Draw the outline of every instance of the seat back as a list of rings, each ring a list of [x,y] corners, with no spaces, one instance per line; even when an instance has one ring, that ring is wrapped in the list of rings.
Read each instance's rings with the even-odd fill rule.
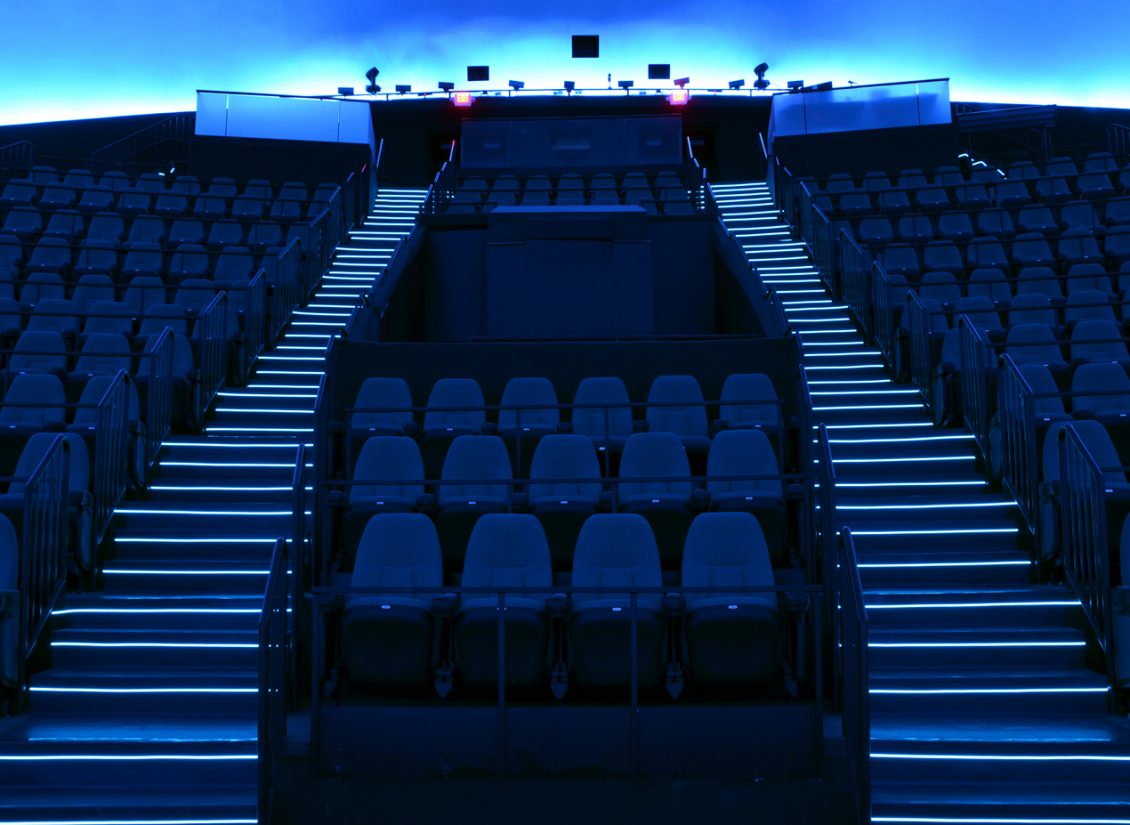
[[[506,482],[512,479],[512,468],[505,444],[500,437],[491,435],[463,435],[455,438],[448,449],[442,468],[441,480],[454,482],[440,485],[437,496],[439,503],[472,499],[508,500],[511,486]]]
[[[415,513],[379,514],[370,519],[360,539],[354,564],[351,583],[353,588],[414,587],[440,588],[442,584],[442,557],[439,539],[432,521],[426,515]],[[350,596],[350,601],[372,597],[360,595]],[[410,598],[427,598],[423,595]]]
[[[682,562],[682,584],[689,588],[700,587],[723,588],[727,586],[770,587],[775,584],[770,552],[760,525],[752,514],[744,512],[701,513],[692,523],[686,537]],[[688,611],[694,610],[697,604],[727,596],[723,593],[688,593],[685,598]],[[746,601],[757,601],[775,609],[778,597],[772,592],[733,595]]]
[[[400,377],[372,377],[365,380],[359,389],[354,403],[355,411],[351,413],[350,426],[351,430],[367,430],[371,432],[392,433],[403,433],[413,422],[412,400],[411,392],[406,382]]]
[[[486,514],[476,521],[468,542],[462,575],[463,587],[504,588],[551,587],[553,582],[549,548],[545,533],[538,519],[530,514]],[[516,598],[545,600],[545,594],[520,594]]]
[[[712,441],[707,463],[707,489],[713,497],[723,494],[746,494],[783,500],[783,484],[775,452],[765,434],[756,430],[726,430],[718,433]],[[757,476],[747,478],[740,476]]]
[[[417,497],[424,494],[424,467],[418,445],[413,439],[403,436],[374,436],[366,440],[361,450],[353,472],[354,483],[350,486],[348,499],[351,503],[389,498],[414,502]]]
[[[664,431],[632,434],[627,440],[621,460],[619,471],[621,479],[635,479],[621,481],[618,487],[619,497],[623,500],[651,495],[678,496],[690,499],[692,489],[689,463],[684,446],[676,434]]]
[[[659,553],[654,535],[647,521],[638,514],[617,513],[591,515],[584,523],[578,536],[573,560],[572,583],[574,587],[583,588],[601,587],[611,590],[635,587],[660,587],[662,583]],[[628,592],[602,592],[596,593],[575,593],[572,600],[574,609],[582,609],[590,602],[609,598],[628,599]],[[657,595],[641,596],[638,603],[642,608],[657,604],[659,600]]]
[[[530,470],[529,500],[535,504],[543,500],[556,500],[582,497],[595,500],[599,498],[601,491],[599,463],[591,440],[585,436],[577,434],[552,434],[544,437],[539,441],[534,453]]]
[[[572,420],[574,432],[598,439],[609,437],[627,437],[633,430],[632,415],[628,393],[623,381],[617,377],[590,377],[582,380],[575,393]]]
[[[513,434],[519,432],[552,432],[557,429],[560,419],[560,415],[556,393],[552,382],[543,377],[516,377],[509,380],[504,388],[498,419],[498,430],[505,434]],[[526,404],[533,408],[522,408]]]
[[[436,381],[427,400],[427,408],[424,415],[423,429],[425,433],[460,432],[480,432],[486,420],[485,404],[480,386],[474,378],[444,378]]]
[[[652,432],[671,432],[681,436],[706,437],[709,431],[704,399],[697,380],[691,375],[659,375],[653,380],[647,399],[647,421]]]

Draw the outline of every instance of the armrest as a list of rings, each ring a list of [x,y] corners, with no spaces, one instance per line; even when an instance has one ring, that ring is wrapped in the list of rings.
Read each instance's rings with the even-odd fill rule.
[[[512,508],[525,510],[527,508],[529,503],[528,496],[526,493],[516,492],[511,495],[511,504]]]
[[[562,619],[568,614],[570,607],[570,597],[566,594],[556,593],[549,596],[546,601],[546,610],[548,615],[552,618]]]
[[[434,509],[436,505],[435,495],[428,493],[418,494],[416,501],[416,509],[422,511],[430,511]]]
[[[602,491],[599,496],[598,501],[598,508],[606,510],[611,509],[613,502],[613,495],[611,491]]]
[[[433,597],[431,607],[433,614],[440,618],[449,618],[453,616],[457,610],[459,605],[459,598],[457,594],[442,594],[437,596]]]
[[[327,495],[327,502],[331,508],[340,508],[345,506],[347,498],[342,490],[330,490]]]
[[[633,432],[648,432],[650,425],[648,421],[644,420],[634,420],[633,423]]]
[[[485,422],[480,429],[483,434],[498,434],[498,426],[496,422]]]
[[[662,599],[662,609],[665,616],[669,618],[676,618],[680,617],[685,613],[686,607],[686,603],[685,596],[679,593],[666,593]]]
[[[692,509],[700,511],[708,509],[711,501],[711,495],[709,491],[701,489],[692,490],[691,501],[691,505]]]
[[[557,425],[557,433],[564,433],[568,434],[573,432],[573,427],[571,422],[560,421]]]

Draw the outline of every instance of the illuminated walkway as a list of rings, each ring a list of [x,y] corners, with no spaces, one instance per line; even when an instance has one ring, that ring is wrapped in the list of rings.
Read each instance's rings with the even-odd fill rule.
[[[104,552],[103,590],[65,596],[52,618],[49,667],[31,677],[31,712],[0,723],[0,823],[187,823],[215,825],[256,822],[258,669],[258,622],[270,558],[276,538],[292,536],[295,488],[306,484],[295,463],[302,445],[311,443],[315,400],[329,338],[341,331],[363,293],[382,273],[398,240],[409,231],[424,192],[386,189],[377,196],[364,228],[352,232],[307,306],[297,311],[275,347],[261,355],[248,386],[221,390],[202,436],[169,438],[160,451],[148,494],[117,509]]]
[[[838,520],[854,532],[870,627],[873,821],[887,823],[1022,823],[1089,825],[1130,823],[1130,728],[1107,712],[1107,677],[1086,667],[1085,619],[1074,592],[1063,587],[1031,585],[1029,555],[1021,546],[1019,513],[1012,498],[990,491],[977,463],[975,442],[967,430],[935,428],[915,388],[894,382],[878,350],[863,338],[848,308],[831,297],[802,244],[792,240],[764,183],[713,186],[722,214],[766,285],[778,291],[791,327],[801,335],[804,365],[814,405],[813,421],[827,423],[837,481]]]

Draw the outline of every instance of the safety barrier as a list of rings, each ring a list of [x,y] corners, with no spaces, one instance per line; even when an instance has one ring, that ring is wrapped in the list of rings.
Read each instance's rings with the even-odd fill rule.
[[[272,262],[272,267],[269,288],[269,299],[267,329],[267,341],[275,341],[289,320],[294,310],[304,302],[308,290],[300,274],[301,256],[300,245],[298,239],[292,239],[279,254],[277,261]],[[322,214],[327,219],[328,225],[332,225],[327,213]]]
[[[8,172],[29,170],[33,164],[34,146],[30,141],[20,140],[0,147],[0,168]]]
[[[644,718],[641,709],[654,706],[641,698],[639,663],[639,605],[641,596],[660,601],[665,641],[680,638],[687,595],[725,594],[730,598],[777,593],[779,608],[789,626],[782,658],[790,680],[795,681],[797,697],[805,701],[799,712],[807,714],[812,735],[809,752],[814,756],[810,769],[817,773],[822,760],[824,679],[822,657],[810,652],[823,649],[825,588],[815,585],[763,586],[726,585],[722,587],[649,587],[615,586],[616,598],[623,598],[629,626],[625,652],[630,669],[627,700],[609,698],[605,706],[614,708],[623,703],[626,743],[615,751],[625,754],[624,762],[605,769],[637,778],[641,776],[641,728],[656,721]],[[494,653],[498,667],[494,753],[486,756],[482,764],[492,764],[498,779],[524,770],[511,762],[508,710],[523,703],[512,700],[507,689],[507,599],[544,595],[545,588],[514,587],[503,589],[472,587],[387,587],[374,589],[316,588],[313,592],[314,609],[311,744],[317,772],[325,770],[325,754],[334,748],[322,728],[329,698],[340,686],[333,646],[327,643],[350,597],[373,595],[420,599],[437,613],[435,633],[440,660],[436,669],[436,691],[442,697],[449,695],[455,663],[452,648],[444,642],[453,638],[452,627],[461,597],[497,598],[498,645]],[[547,610],[552,658],[546,693],[562,700],[570,689],[566,649],[569,644],[568,618],[573,595],[608,594],[609,587],[555,587]],[[684,657],[681,650],[666,648],[664,671],[657,677],[666,690],[665,706],[682,694]],[[460,713],[460,702],[449,700],[442,706],[445,715]],[[691,715],[698,709],[692,704],[682,703],[682,714]],[[583,714],[583,706],[569,706],[571,712]],[[755,705],[760,701],[752,696],[742,704]]]
[[[983,331],[968,323],[961,323],[961,387],[963,420],[974,436],[982,455],[987,458],[990,454],[989,433],[992,414],[996,399],[996,383],[997,357]]]
[[[872,277],[872,256],[862,249],[853,237],[845,231],[841,231],[839,246],[841,288],[844,300],[852,310],[867,335],[874,335]]]
[[[901,348],[898,321],[902,308],[898,305],[895,293],[896,286],[881,264],[877,260],[871,267],[873,332],[877,345],[889,364],[897,369],[901,366],[899,353]]]
[[[1035,393],[1009,353],[1000,358],[998,403],[1002,451],[1002,480],[1016,500],[1029,529],[1035,532],[1037,521],[1039,467],[1037,422],[1035,410],[1035,399],[1044,396]]]
[[[139,374],[139,388],[144,391],[145,423],[146,468],[151,467],[163,442],[171,431],[173,410],[173,343],[171,331],[167,328],[157,336],[148,341]]]
[[[287,710],[290,699],[288,663],[292,639],[288,603],[288,543],[280,537],[274,544],[262,607],[258,623],[258,651],[259,663],[258,686],[258,821],[264,825],[271,822],[272,793],[287,729]]]
[[[228,336],[227,324],[228,320],[227,292],[220,292],[198,313],[192,336],[196,365],[199,376],[199,403],[195,420],[201,422],[217,392],[224,384],[227,374],[226,351]]]
[[[97,429],[94,434],[94,449],[91,471],[94,534],[93,539],[95,546],[101,541],[108,526],[114,509],[125,492],[128,480],[129,430],[129,376],[121,370],[99,401],[96,412]]]
[[[1116,672],[1114,652],[1111,557],[1108,541],[1105,471],[1125,468],[1101,468],[1072,427],[1065,427],[1060,432],[1059,444],[1061,481],[1060,512],[1062,535],[1062,554],[1066,576],[1078,595],[1098,643],[1105,654],[1108,674],[1112,685],[1119,685],[1119,676]]]
[[[27,685],[27,662],[40,638],[57,600],[65,585],[68,560],[67,541],[69,449],[64,438],[58,437],[28,478],[24,490],[24,503],[20,558],[19,590],[20,594],[20,655],[18,684],[22,690]]]
[[[838,271],[839,259],[836,246],[836,235],[831,220],[819,206],[814,204],[810,206],[806,232],[803,236],[816,268],[821,274],[833,295],[839,296],[843,293]]]
[[[917,292],[910,291],[904,311],[907,315],[907,326],[909,330],[909,354],[911,379],[922,394],[928,406],[932,407],[940,400],[934,397],[935,366],[938,362],[940,347],[933,334],[937,313],[926,304]]]
[[[871,823],[869,660],[869,623],[863,595],[856,552],[850,529],[845,526],[840,533],[835,595],[837,607],[836,645],[841,664],[840,687],[842,698],[842,727],[846,742],[856,806],[856,823]]]

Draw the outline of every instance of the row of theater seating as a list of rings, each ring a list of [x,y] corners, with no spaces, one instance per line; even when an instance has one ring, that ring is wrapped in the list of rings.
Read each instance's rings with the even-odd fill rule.
[[[74,245],[99,242],[115,244],[142,242],[159,244],[170,250],[183,243],[205,244],[214,252],[229,246],[248,246],[260,251],[272,246],[279,246],[295,234],[293,230],[286,230],[279,222],[259,220],[245,224],[231,219],[212,220],[193,218],[166,219],[156,215],[131,216],[116,212],[98,212],[88,216],[74,210],[59,210],[49,216],[32,207],[17,207],[8,212],[0,232],[4,246],[12,245],[12,236],[20,240],[26,258],[36,242],[42,238],[60,238]]]
[[[469,213],[489,211],[498,206],[523,205],[529,206],[638,205],[655,214],[661,208],[666,214],[694,214],[694,208],[687,188],[677,173],[668,171],[656,174],[653,188],[651,181],[644,172],[630,172],[624,175],[621,183],[609,173],[597,173],[586,183],[579,175],[571,173],[562,174],[554,186],[546,175],[531,175],[522,185],[514,175],[501,175],[489,183],[484,178],[470,177],[463,180],[455,192],[447,209],[449,213]]]
[[[477,380],[466,378],[444,378],[434,384],[424,408],[421,431],[424,436],[476,433],[493,428],[504,434],[557,432],[565,426],[560,412],[571,409],[570,430],[592,437],[601,449],[620,449],[629,435],[645,426],[651,430],[677,433],[689,451],[703,453],[709,448],[712,428],[707,415],[707,405],[697,380],[690,375],[665,375],[654,378],[645,404],[633,404],[624,381],[617,377],[592,377],[583,379],[576,388],[571,406],[559,404],[557,392],[549,378],[510,378],[502,394],[496,423],[487,421],[487,405]],[[414,433],[418,427],[411,391],[403,378],[367,378],[360,388],[350,414],[350,430],[353,441],[375,434]],[[761,372],[729,375],[723,386],[714,429],[729,427],[759,427],[777,439],[782,422],[781,403],[770,379]],[[646,407],[646,424],[633,419],[633,407]]]
[[[0,210],[20,206],[36,206],[47,211],[75,208],[88,212],[111,210],[134,213],[153,211],[170,216],[194,214],[199,217],[223,217],[233,213],[248,218],[263,217],[268,214],[281,220],[298,219],[310,213],[316,214],[315,205],[325,205],[339,188],[334,184],[319,184],[312,196],[304,182],[285,182],[276,194],[271,184],[264,180],[249,181],[241,190],[231,178],[215,178],[206,190],[194,176],[182,175],[170,179],[155,173],[145,173],[132,182],[121,172],[107,172],[96,185],[91,174],[84,170],[71,170],[62,181],[33,171],[28,177],[9,179],[0,191]]]
[[[1101,237],[1086,229],[1068,230],[1052,241],[1041,233],[1022,233],[1007,241],[1003,241],[994,236],[982,236],[963,242],[932,240],[921,246],[900,242],[889,242],[877,249],[877,257],[887,273],[915,277],[923,272],[942,271],[964,274],[979,268],[999,268],[1005,271],[1016,271],[1029,266],[1055,267],[1067,272],[1071,266],[1079,264],[1097,264],[1113,271],[1130,261],[1130,225],[1115,228]]]
[[[64,275],[96,273],[113,275],[122,274],[168,275],[176,279],[191,277],[210,278],[220,281],[246,281],[259,269],[278,256],[279,247],[269,247],[263,255],[256,255],[247,246],[230,245],[213,256],[200,244],[180,243],[170,254],[157,242],[131,242],[121,247],[114,241],[83,241],[78,247],[61,238],[43,237],[25,258],[23,245],[14,241],[14,236],[0,236],[0,276],[6,272],[12,279],[38,272],[53,272]]]
[[[1130,197],[1119,197],[1102,204],[1074,200],[1059,206],[1034,205],[1015,210],[992,208],[973,213],[966,211],[949,211],[934,215],[923,213],[909,213],[898,216],[873,215],[837,221],[837,226],[848,229],[852,235],[867,247],[883,246],[894,241],[919,244],[934,240],[968,241],[978,236],[992,236],[1008,241],[1018,233],[1037,232],[1053,238],[1069,230],[1089,230],[1101,236],[1108,228],[1130,225]]]
[[[341,614],[341,650],[347,684],[357,691],[406,689],[424,694],[453,666],[457,685],[471,690],[496,686],[500,669],[498,621],[505,616],[505,671],[507,688],[545,696],[552,674],[558,699],[566,683],[583,691],[628,690],[634,665],[641,691],[655,692],[673,672],[686,675],[688,685],[704,689],[737,688],[749,690],[778,683],[782,671],[779,650],[783,622],[766,543],[756,518],[746,513],[714,513],[698,516],[686,537],[678,585],[687,593],[664,592],[658,549],[648,522],[637,514],[590,515],[581,529],[572,558],[571,595],[556,595],[546,538],[536,517],[520,514],[486,515],[477,522],[466,546],[461,585],[474,592],[444,597],[442,556],[432,521],[419,514],[376,515],[366,525],[351,580],[352,591]],[[631,657],[631,623],[636,625],[637,658]],[[503,614],[495,592],[508,590]]]
[[[506,443],[498,435],[466,435],[455,437],[446,453],[439,481],[427,481],[418,443],[405,436],[373,436],[364,443],[348,487],[340,539],[346,569],[362,525],[375,513],[421,510],[434,513],[439,522],[451,518],[467,521],[489,512],[529,511],[541,519],[556,521],[565,534],[570,521],[577,527],[586,516],[605,509],[647,515],[658,533],[674,533],[676,542],[662,541],[666,565],[672,563],[692,514],[708,510],[755,512],[764,528],[775,566],[788,565],[785,485],[774,450],[763,431],[749,429],[720,431],[711,442],[704,477],[693,477],[685,448],[676,434],[668,432],[635,433],[626,439],[616,477],[602,472],[592,440],[580,434],[544,434],[534,451],[528,478],[515,477]]]

